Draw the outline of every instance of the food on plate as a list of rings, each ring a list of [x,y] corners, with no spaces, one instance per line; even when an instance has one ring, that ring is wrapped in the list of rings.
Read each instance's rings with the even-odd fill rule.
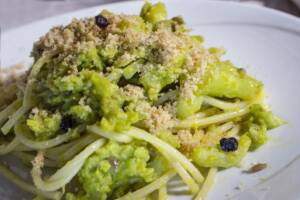
[[[34,194],[38,198],[75,200],[136,199],[168,199],[167,185],[177,174],[187,186],[188,191],[196,200],[203,199],[213,184],[218,169],[237,167],[249,151],[254,151],[266,143],[268,139],[267,131],[283,124],[282,120],[274,115],[263,102],[264,98],[263,84],[229,61],[221,59],[225,50],[218,48],[204,48],[201,35],[192,35],[181,16],[168,18],[164,3],[153,4],[146,2],[139,15],[116,14],[104,9],[98,16],[81,19],[75,19],[68,25],[54,27],[34,44],[32,55],[34,62],[31,68],[16,80],[2,83],[1,88],[15,88],[7,91],[2,97],[0,114],[1,138],[0,154],[14,156],[31,166],[32,183],[19,177],[4,164],[0,164],[0,172],[24,190]]]

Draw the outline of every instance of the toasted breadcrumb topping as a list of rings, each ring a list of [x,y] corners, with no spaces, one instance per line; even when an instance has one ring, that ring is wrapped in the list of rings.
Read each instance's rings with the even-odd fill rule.
[[[188,45],[187,39],[184,35],[180,35],[170,31],[171,30],[165,29],[160,29],[156,31],[149,38],[147,42],[151,45],[157,46],[157,52],[155,58],[154,58],[156,62],[160,63],[163,65],[167,65],[174,59],[179,55],[182,49],[187,48],[187,43]]]
[[[193,134],[190,129],[185,129],[183,130],[179,130],[177,134],[180,142],[180,146],[182,150],[183,151],[188,153],[192,151],[195,148],[201,145],[200,144],[200,143],[202,136],[203,138],[204,132],[202,129],[196,130]]]
[[[202,78],[208,64],[216,61],[219,59],[218,55],[212,54],[200,44],[193,42],[187,31],[182,31],[182,27],[178,24],[174,23],[172,28],[159,23],[155,29],[152,24],[146,22],[140,23],[141,18],[133,15],[126,15],[122,14],[118,15],[106,15],[109,25],[103,29],[96,25],[94,17],[79,20],[74,18],[68,26],[58,26],[51,29],[48,33],[35,43],[32,54],[36,60],[45,53],[51,51],[57,51],[62,52],[55,58],[58,64],[67,65],[67,75],[79,75],[78,62],[78,54],[86,52],[92,48],[99,50],[100,54],[105,53],[112,57],[108,60],[104,60],[105,64],[110,63],[105,67],[104,75],[113,71],[116,63],[123,67],[138,60],[147,52],[149,56],[138,70],[138,72],[141,76],[153,69],[164,70],[173,67],[174,63],[180,56],[184,57],[183,63],[180,69],[183,73],[184,79],[176,88],[179,92],[179,96],[189,98],[193,97]],[[159,106],[154,106],[147,102],[146,92],[144,87],[129,84],[120,88],[119,93],[126,99],[142,100],[136,106],[135,110],[145,116],[143,122],[145,127],[153,134],[157,134],[161,131],[165,130],[172,131],[178,119],[176,117],[176,99],[171,102],[167,102]],[[177,133],[181,144],[181,148],[186,152],[190,152],[193,148],[199,146],[201,140],[206,141],[203,130],[181,130]],[[90,100],[89,97],[83,96],[77,100],[79,105],[88,105]],[[43,112],[47,116],[47,112],[38,108],[33,108],[31,115]],[[61,73],[59,67],[55,67],[54,74]],[[51,80],[53,75],[46,73],[47,78]],[[0,78],[2,81],[2,72],[0,72]],[[124,52],[119,52],[121,48]]]
[[[0,87],[1,95],[0,104],[0,108],[2,108],[6,106],[12,102],[13,100],[17,98],[17,95],[20,95],[20,92],[23,92],[25,88],[26,81],[28,73],[27,68],[22,64],[17,64],[7,68],[0,68]]]
[[[126,87],[120,88],[121,95],[125,97],[125,98],[138,99],[146,99],[146,97],[145,97],[143,88],[129,84],[128,85],[124,86]]]
[[[145,118],[143,122],[145,126],[149,131],[150,133],[155,134],[159,134],[160,131],[169,130],[175,125],[176,121],[174,117],[168,110],[161,106],[155,107],[157,106],[152,106],[148,103],[147,102],[143,102],[138,105],[137,104],[136,110],[140,113],[144,114]]]
[[[39,175],[43,174],[42,173],[41,168],[43,168],[44,164],[44,153],[40,151],[39,151],[36,156],[32,162],[33,167],[34,169],[38,169],[39,171]]]
[[[149,112],[150,113],[149,118],[145,120],[145,123],[148,128],[149,128],[150,132],[154,134],[158,134],[160,132],[158,131],[167,130],[173,127],[175,122],[171,114],[161,106],[157,107],[153,106]]]
[[[29,118],[31,118],[35,116],[35,115],[39,115],[43,117],[47,117],[49,114],[47,110],[40,109],[36,107],[34,107],[31,111],[30,116],[29,114]]]

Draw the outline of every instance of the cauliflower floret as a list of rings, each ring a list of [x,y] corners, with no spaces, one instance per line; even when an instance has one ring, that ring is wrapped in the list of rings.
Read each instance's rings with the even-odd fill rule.
[[[78,175],[79,176],[79,180],[83,187],[86,194],[87,199],[93,199],[104,200],[109,197],[116,198],[121,196],[137,187],[139,187],[154,180],[157,176],[155,169],[148,166],[150,158],[149,151],[144,146],[132,144],[122,144],[114,142],[110,142],[90,156],[87,160]]]
[[[33,108],[33,113],[26,122],[27,126],[33,131],[34,135],[37,140],[45,140],[50,138],[56,135],[60,128],[60,124],[62,119],[62,117],[60,113],[49,114],[44,110],[38,110],[36,107],[34,110]]]

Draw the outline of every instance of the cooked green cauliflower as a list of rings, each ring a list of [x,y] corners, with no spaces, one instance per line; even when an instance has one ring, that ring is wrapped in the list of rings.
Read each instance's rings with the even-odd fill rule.
[[[199,92],[203,94],[216,97],[237,98],[245,100],[250,100],[254,98],[258,95],[262,88],[262,83],[247,75],[243,69],[239,69],[234,66],[231,62],[225,61],[227,62],[219,62],[213,63],[208,65],[203,79],[203,83],[199,84]]]
[[[262,145],[266,143],[268,139],[267,130],[269,130],[281,126],[284,122],[283,120],[276,116],[270,111],[265,110],[262,106],[258,104],[255,104],[250,107],[250,118],[245,123],[244,131],[246,131],[246,134],[250,137],[252,141],[251,146],[251,150],[254,150],[258,148]]]
[[[79,180],[83,187],[86,194],[87,199],[95,199],[104,200],[108,198],[117,198],[134,189],[152,181],[159,176],[158,175],[154,168],[150,166],[150,158],[149,151],[145,146],[136,144],[120,144],[113,142],[109,142],[90,157],[88,159],[79,173]]]
[[[56,135],[60,128],[60,125],[62,117],[59,113],[49,114],[45,111],[38,111],[38,113],[36,113],[29,117],[26,122],[27,126],[31,129],[34,134],[35,138],[38,140],[44,140],[49,139],[54,136]]]
[[[240,136],[238,150],[234,152],[226,152],[222,151],[219,147],[199,147],[194,149],[191,156],[194,162],[200,167],[214,167],[227,168],[237,166],[239,165],[241,161],[246,155],[248,151],[251,144],[251,139],[246,135]]]

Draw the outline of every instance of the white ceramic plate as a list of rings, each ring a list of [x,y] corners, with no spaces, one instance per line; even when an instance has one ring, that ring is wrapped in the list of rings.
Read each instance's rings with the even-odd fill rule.
[[[208,198],[212,200],[232,199],[249,200],[278,200],[287,199],[291,200],[300,199],[300,176],[299,172],[300,162],[297,158],[300,153],[300,123],[299,119],[300,85],[300,20],[287,14],[252,5],[226,2],[189,0],[190,1],[174,0],[165,1],[169,11],[169,16],[183,15],[189,27],[193,28],[193,32],[204,35],[207,46],[221,46],[227,49],[226,59],[230,59],[237,65],[245,68],[256,77],[264,82],[269,97],[268,99],[275,113],[287,120],[289,124],[269,132],[270,138],[269,143],[254,153],[249,153],[242,166],[246,169],[251,163],[260,162],[268,163],[268,169],[253,175],[243,174],[241,169],[229,169],[219,173],[215,187]],[[95,15],[104,8],[115,12],[138,13],[144,2],[126,2],[95,7],[44,20],[12,30],[5,32],[2,36],[1,42],[2,46],[1,53],[2,66],[9,66],[28,59],[33,43],[51,27],[60,24],[68,24],[73,17],[79,18]],[[10,184],[0,179],[0,199],[20,199],[22,193]],[[191,199],[185,196],[173,196],[171,200]]]

